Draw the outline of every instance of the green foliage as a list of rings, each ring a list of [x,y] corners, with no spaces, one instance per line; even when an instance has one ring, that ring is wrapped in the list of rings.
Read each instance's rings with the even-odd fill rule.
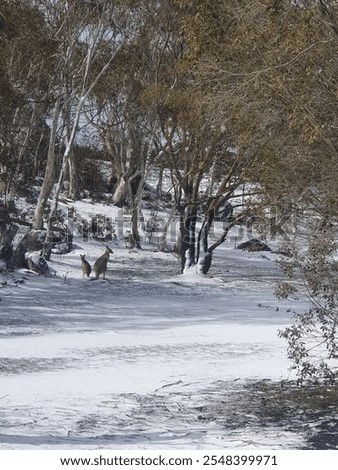
[[[101,152],[90,147],[85,147],[75,146],[74,150],[77,170],[78,192],[87,191],[92,195],[96,195],[107,192],[107,183],[100,169],[100,165],[106,163]]]
[[[309,310],[295,315],[293,325],[280,332],[280,336],[286,339],[288,343],[288,354],[301,382],[307,379],[314,380],[328,380],[334,383],[338,378],[338,339],[337,335],[338,315],[338,263],[336,256],[338,248],[336,228],[326,220],[318,222],[312,231],[309,241],[309,246],[301,252],[297,249],[293,250],[294,257],[283,263],[284,273],[290,279],[290,283],[284,283],[279,286],[278,294],[281,299],[297,293],[297,295],[305,295],[310,304]]]
[[[290,196],[313,203],[313,194],[303,189],[315,185],[323,191],[333,187],[331,168],[336,168],[338,141],[335,123],[338,112],[337,52],[338,30],[338,2],[305,2],[242,0],[219,0],[215,2],[196,2],[198,13],[185,19],[185,28],[188,45],[185,58],[193,73],[195,87],[204,91],[200,104],[203,111],[210,109],[214,119],[225,123],[229,134],[241,149],[257,157],[254,178],[277,200],[287,190]]]
[[[2,0],[0,18],[0,163],[5,174],[6,191],[9,192],[14,186],[19,190],[30,184],[38,173],[46,153],[46,137],[47,131],[44,120],[48,105],[46,101],[46,95],[50,78],[49,73],[50,65],[53,61],[53,44],[49,41],[43,17],[41,13],[32,2],[15,0],[16,1]]]

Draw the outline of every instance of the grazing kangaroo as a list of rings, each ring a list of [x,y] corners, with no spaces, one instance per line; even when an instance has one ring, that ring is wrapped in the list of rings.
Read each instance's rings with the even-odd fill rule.
[[[83,274],[83,278],[85,278],[85,276],[88,278],[91,272],[91,267],[88,261],[86,260],[85,259],[85,255],[80,255],[81,261],[81,269]]]
[[[93,267],[93,271],[95,275],[94,279],[98,279],[101,274],[103,274],[103,279],[105,279],[105,274],[107,270],[107,263],[109,259],[110,255],[110,253],[114,252],[107,246],[105,251],[103,255],[96,260]]]

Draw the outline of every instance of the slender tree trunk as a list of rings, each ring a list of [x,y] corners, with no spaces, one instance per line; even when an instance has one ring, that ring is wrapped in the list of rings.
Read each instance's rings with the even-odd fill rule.
[[[223,233],[216,242],[209,247],[208,244],[208,238],[211,226],[213,222],[214,218],[214,214],[209,213],[205,221],[202,226],[199,236],[199,240],[198,245],[202,244],[202,253],[199,254],[198,265],[198,272],[201,274],[207,274],[211,266],[212,262],[212,256],[215,249],[223,243],[226,239],[231,228],[235,226],[236,220],[234,219],[230,221],[224,227]]]
[[[132,210],[132,231],[133,245],[137,247],[135,248],[141,249],[140,237],[138,228],[139,218],[139,209],[138,205],[135,205]]]
[[[204,275],[207,274],[211,266],[213,250],[210,250],[208,244],[208,238],[210,230],[214,220],[215,213],[213,208],[208,210],[206,214],[200,231],[198,235],[198,240],[197,247],[198,245],[197,266],[197,272]]]
[[[39,174],[39,170],[40,164],[38,154],[39,156],[39,150],[41,146],[44,137],[45,131],[44,129],[41,133],[39,141],[37,146],[36,147],[34,157],[34,171],[33,176],[36,178]]]
[[[61,101],[59,97],[56,101],[54,108],[51,126],[48,153],[46,166],[45,173],[34,215],[33,228],[40,231],[43,227],[43,217],[46,207],[47,201],[51,193],[53,187],[55,175],[55,162],[56,158],[55,153],[56,135],[59,124],[59,120],[61,109]]]
[[[180,229],[180,234],[176,242],[175,249],[176,253],[180,256],[181,262],[181,269],[182,273],[185,271],[187,263],[187,252],[189,248],[189,231],[186,222],[186,208],[180,208],[180,219],[179,223]]]
[[[125,204],[128,193],[128,185],[123,175],[121,175],[116,185],[112,196],[112,200],[113,204],[119,207],[121,207]]]
[[[64,177],[68,181],[69,185],[67,189],[67,196],[70,198],[75,199],[77,195],[77,171],[76,166],[75,155],[73,145],[70,141],[72,135],[71,114],[71,101],[70,96],[67,102],[68,104],[67,109],[63,110],[62,117],[63,117],[64,133],[64,138],[66,146],[70,145],[70,149],[68,154],[66,167]]]
[[[78,178],[76,160],[74,149],[72,148],[69,156],[68,163],[69,180],[68,197],[74,200],[77,198],[78,194]]]
[[[158,200],[161,200],[162,194],[163,175],[163,167],[161,167],[159,173],[158,181],[156,189],[157,193],[157,196]]]
[[[148,148],[146,156],[145,161],[143,160],[142,155],[142,149],[141,152],[141,163],[138,170],[135,173],[129,180],[130,197],[132,209],[132,234],[137,248],[141,249],[139,230],[139,220],[140,206],[145,184],[149,174],[150,168],[150,159],[154,144],[154,136]],[[136,192],[132,190],[132,182],[137,179],[138,181]],[[131,155],[135,154],[136,150],[136,139],[131,139],[134,145],[132,150]],[[133,136],[134,134],[134,129],[130,126],[131,130],[130,134]],[[154,125],[153,136],[156,128],[156,122]]]
[[[184,226],[185,236],[184,234],[185,239],[185,243],[186,247],[184,255],[186,259],[184,267],[184,273],[188,270],[193,266],[195,266],[196,262],[196,233],[197,211],[197,206],[188,206],[185,210],[185,217]]]
[[[135,246],[139,249],[141,249],[139,230],[138,226],[139,224],[139,204],[140,200],[139,200],[137,191],[135,195],[132,185],[133,181],[138,175],[138,171],[133,177],[129,178],[128,182],[129,192],[129,198],[131,209],[131,214],[132,236],[132,242],[133,246]]]
[[[172,221],[174,218],[176,210],[175,206],[173,206],[172,210],[167,220],[162,233],[161,238],[160,236],[159,249],[161,251],[165,251],[167,247],[167,241],[168,231],[172,222]]]
[[[129,146],[126,150],[124,145],[121,146],[120,153],[119,172],[118,181],[115,188],[112,198],[113,204],[119,206],[119,207],[124,205],[128,196],[132,197],[130,185],[130,180],[132,168],[132,150]]]

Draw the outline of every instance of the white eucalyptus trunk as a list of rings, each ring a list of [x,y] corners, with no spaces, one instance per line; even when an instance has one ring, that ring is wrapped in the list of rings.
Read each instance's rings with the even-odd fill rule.
[[[49,143],[48,153],[46,166],[45,173],[38,200],[34,215],[33,226],[34,230],[41,230],[43,227],[43,218],[46,207],[47,201],[51,193],[53,187],[55,175],[55,159],[56,161],[55,149],[57,130],[59,126],[59,119],[61,111],[61,101],[59,97],[55,103],[51,125],[51,129]]]
[[[128,192],[128,186],[123,175],[122,175],[118,181],[112,196],[112,200],[113,204],[118,206],[123,204],[125,202]]]

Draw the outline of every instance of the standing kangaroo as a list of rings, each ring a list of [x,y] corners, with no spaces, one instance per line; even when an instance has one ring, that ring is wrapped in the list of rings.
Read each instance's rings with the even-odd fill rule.
[[[83,278],[87,277],[88,278],[91,272],[91,267],[88,261],[86,260],[85,259],[85,255],[80,255],[81,261],[81,269],[83,274]]]
[[[110,255],[110,253],[114,252],[107,246],[105,251],[103,255],[98,258],[95,262],[93,267],[93,271],[95,275],[94,279],[98,279],[101,274],[103,274],[103,279],[105,279],[105,274],[107,270],[107,263],[109,259]]]

